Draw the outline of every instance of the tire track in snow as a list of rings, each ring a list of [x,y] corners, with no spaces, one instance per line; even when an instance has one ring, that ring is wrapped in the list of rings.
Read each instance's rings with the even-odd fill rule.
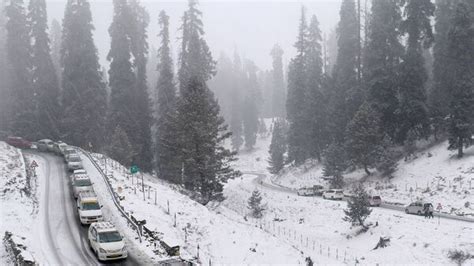
[[[43,176],[45,184],[45,188],[43,189],[41,197],[43,202],[44,210],[44,215],[41,222],[44,230],[47,234],[46,241],[50,249],[56,251],[53,252],[54,256],[55,264],[64,264],[59,256],[57,252],[59,250],[54,243],[50,226],[49,220],[44,220],[50,217],[49,210],[49,198],[51,194],[50,191],[50,166],[49,161],[42,156],[38,155],[44,162],[44,174]],[[43,236],[43,234],[40,235]]]

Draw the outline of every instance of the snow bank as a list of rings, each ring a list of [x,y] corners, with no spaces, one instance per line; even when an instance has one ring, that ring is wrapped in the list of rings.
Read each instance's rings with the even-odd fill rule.
[[[39,252],[40,248],[36,246],[36,242],[32,230],[31,225],[35,223],[36,215],[38,210],[35,195],[34,180],[29,180],[26,175],[25,161],[21,151],[9,145],[4,142],[0,142],[0,209],[1,213],[0,228],[0,234],[3,238],[7,232],[11,233],[9,244],[12,242],[22,246],[21,254],[27,261],[35,261],[35,258],[42,262]],[[6,253],[1,253],[0,263],[6,265],[9,260]]]

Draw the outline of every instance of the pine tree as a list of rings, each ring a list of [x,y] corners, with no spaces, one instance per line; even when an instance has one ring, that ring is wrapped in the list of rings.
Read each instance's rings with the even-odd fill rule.
[[[118,125],[114,130],[108,145],[107,148],[107,154],[113,159],[119,162],[125,166],[131,166],[133,161],[132,159],[134,155],[133,148],[125,131],[120,128]]]
[[[344,184],[343,173],[347,167],[347,161],[345,152],[342,146],[335,143],[331,143],[325,151],[323,155],[324,155],[323,164],[323,175],[327,177],[332,177],[330,180],[330,184],[332,188],[342,188]]]
[[[151,137],[152,113],[150,100],[147,83],[147,55],[148,57],[147,28],[150,20],[149,15],[143,6],[140,5],[139,0],[130,0],[129,4],[132,17],[129,35],[131,39],[131,51],[133,55],[133,67],[135,75],[135,93],[134,97],[135,101],[134,114],[134,118],[139,129],[134,135],[134,145],[139,150],[133,161],[137,162],[141,169],[147,171],[151,171],[152,167],[152,142]]]
[[[159,61],[158,68],[159,76],[156,88],[157,92],[157,123],[156,148],[157,172],[160,177],[175,183],[180,183],[181,179],[181,165],[178,148],[179,144],[176,137],[177,128],[176,89],[174,81],[173,66],[169,44],[170,40],[169,33],[169,18],[164,11],[160,11],[159,18],[160,32],[159,36],[161,40],[161,45],[158,51]]]
[[[400,41],[400,35],[399,26],[401,22],[401,14],[400,1],[388,0],[381,0],[377,1],[373,1],[372,10],[368,33],[368,37],[364,60],[364,82],[367,87],[367,99],[376,112],[380,114],[381,125],[380,126],[384,133],[394,138],[397,126],[395,112],[398,106],[397,90],[398,88],[397,73],[403,52],[403,47]]]
[[[219,107],[215,99],[213,94],[200,79],[199,77],[194,77],[188,83],[188,87],[184,89],[178,104],[178,116],[180,143],[182,154],[184,186],[188,189],[198,193],[200,201],[205,204],[212,200],[217,200],[222,199],[223,183],[239,174],[231,168],[229,164],[233,159],[234,153],[223,147],[223,141],[230,138],[231,133],[228,132],[223,118],[219,116]]]
[[[10,109],[9,102],[11,98],[10,93],[7,82],[7,65],[6,40],[7,36],[5,27],[6,21],[5,1],[0,1],[0,95],[3,95],[0,98],[0,131],[6,131],[7,129]]]
[[[29,31],[27,25],[27,18],[23,1],[12,1],[5,7],[7,19],[6,28],[7,32],[6,45],[6,50],[8,58],[7,66],[8,70],[8,89],[11,93],[9,99],[11,110],[9,113],[12,115],[10,127],[11,133],[20,136],[31,139],[36,139],[38,136],[38,123],[36,119],[35,105],[36,101],[35,96],[35,91],[32,89],[30,75],[31,64]]]
[[[285,93],[283,71],[283,59],[282,61],[283,52],[282,48],[277,44],[275,44],[271,51],[272,61],[272,68],[273,66],[272,73],[273,77],[272,82],[272,93],[271,97],[272,109],[272,117],[285,117]]]
[[[249,150],[253,148],[256,143],[256,141],[258,130],[258,118],[259,114],[258,112],[257,101],[259,98],[259,90],[257,82],[257,77],[256,73],[257,69],[254,63],[250,61],[247,61],[245,69],[247,78],[246,88],[246,92],[243,101],[242,108],[242,114],[243,130],[245,143],[245,147]]]
[[[240,174],[230,167],[229,163],[234,160],[235,153],[231,152],[223,147],[223,142],[231,136],[224,123],[224,119],[220,117],[218,104],[213,94],[206,85],[206,81],[214,75],[215,62],[203,37],[204,33],[201,18],[201,12],[197,9],[195,0],[189,0],[189,7],[184,16],[182,29],[183,33],[180,61],[180,69],[178,74],[180,83],[180,97],[178,103],[178,133],[183,169],[182,176],[185,187],[198,193],[201,202],[205,204],[212,200],[222,199],[223,182]]]
[[[262,204],[262,198],[260,193],[256,188],[252,193],[252,194],[248,201],[248,208],[251,212],[251,216],[254,218],[262,218],[263,216],[263,211],[267,208],[263,205]]]
[[[449,113],[450,94],[449,89],[451,84],[452,77],[449,73],[450,66],[447,64],[448,58],[448,34],[451,21],[455,8],[456,4],[460,0],[436,0],[435,21],[435,34],[434,36],[435,40],[433,48],[433,55],[434,59],[433,66],[433,73],[434,85],[428,96],[428,103],[430,115],[434,129],[433,129],[436,138],[440,132],[442,135],[447,128],[445,120]]]
[[[308,79],[307,83],[308,89],[306,102],[305,106],[307,119],[306,119],[309,123],[308,127],[309,127],[307,139],[311,157],[321,159],[321,155],[323,151],[329,143],[328,135],[327,116],[327,111],[326,96],[323,91],[323,69],[322,48],[321,44],[322,40],[321,33],[319,27],[319,23],[315,15],[313,16],[309,25],[308,38],[308,52],[307,57]]]
[[[181,52],[179,56],[180,60],[180,66],[178,74],[180,94],[184,94],[182,90],[188,87],[187,81],[188,83],[192,77],[198,77],[203,81],[208,81],[211,77],[215,75],[215,68],[216,62],[213,60],[212,55],[206,42],[203,38],[204,33],[202,19],[202,12],[197,9],[197,0],[188,0],[188,9],[184,14],[182,19],[183,23],[181,27],[182,34],[181,43]]]
[[[288,79],[288,92],[286,105],[287,115],[287,119],[289,124],[288,137],[288,161],[293,162],[298,165],[303,163],[310,156],[308,146],[308,135],[309,130],[307,118],[308,118],[307,111],[302,107],[306,105],[307,95],[307,70],[306,65],[307,61],[308,37],[308,28],[306,20],[306,16],[304,6],[301,11],[301,15],[298,36],[295,45],[297,52],[296,57],[292,59],[289,66]]]
[[[62,70],[61,69],[61,49],[62,31],[61,24],[55,19],[53,19],[51,25],[50,35],[51,47],[51,56],[53,64],[56,70],[56,75],[58,79],[62,78],[61,77]],[[61,84],[61,80],[60,81],[59,79],[59,84]]]
[[[370,214],[371,214],[372,210],[369,206],[369,196],[362,185],[363,184],[359,184],[355,187],[354,192],[355,196],[350,198],[348,201],[347,207],[344,211],[345,216],[342,220],[349,222],[354,226],[359,225],[365,230],[369,228],[365,225],[365,221]]]
[[[269,150],[269,161],[268,159],[269,165],[268,170],[273,174],[277,174],[283,169],[285,160],[284,155],[286,151],[286,144],[284,132],[284,125],[285,121],[282,119],[277,119],[274,124],[271,142]]]
[[[359,32],[357,15],[354,0],[344,0],[341,5],[340,14],[340,20],[338,26],[338,49],[337,58],[333,72],[333,76],[335,83],[333,93],[331,93],[330,107],[331,119],[331,135],[334,136],[335,141],[342,143],[344,140],[344,133],[347,125],[357,111],[363,99],[360,87],[358,84],[358,76],[357,72],[358,66],[358,32]]]
[[[454,15],[451,21],[451,26],[449,30],[448,49],[448,60],[450,68],[449,73],[452,77],[453,82],[450,86],[450,94],[449,117],[448,121],[449,125],[449,149],[454,149],[458,151],[457,155],[459,159],[464,156],[463,148],[473,144],[472,137],[474,134],[474,35],[473,27],[474,23],[474,3],[465,0],[457,4]]]
[[[47,32],[47,17],[46,4],[45,0],[30,0],[28,10],[28,19],[31,42],[31,73],[32,87],[35,93],[36,103],[36,108],[35,112],[37,121],[39,120],[37,136],[43,138],[58,139],[60,135],[60,128],[59,119],[60,115],[59,96],[59,85],[57,77],[57,73],[51,57],[50,42]]]
[[[427,74],[424,66],[423,49],[431,46],[433,39],[432,30],[430,20],[434,13],[435,6],[428,0],[407,0],[404,12],[405,19],[401,25],[401,31],[408,34],[407,47],[401,66],[399,95],[400,103],[396,113],[398,117],[398,131],[397,142],[403,143],[409,130],[414,130],[419,137],[427,136],[429,128],[428,112],[426,102],[425,83],[427,79]]]
[[[89,1],[85,0],[68,0],[63,21],[63,28],[61,52],[62,80],[63,95],[62,96],[64,140],[70,144],[99,151],[103,146],[105,137],[104,130],[107,102],[107,97],[100,66],[98,60],[97,50],[94,44],[92,34],[93,27]]]
[[[358,167],[362,167],[367,174],[367,175],[371,175],[369,168],[374,167],[376,164],[382,149],[381,145],[383,138],[379,125],[380,125],[380,118],[373,108],[369,104],[364,103],[349,124],[346,133],[346,147],[349,158],[353,165]]]
[[[132,148],[130,152],[135,155],[141,152],[137,146],[136,138],[136,132],[141,130],[136,120],[135,114],[136,110],[135,95],[138,93],[134,87],[136,83],[136,78],[133,68],[131,58],[132,52],[131,45],[130,31],[127,26],[132,17],[131,9],[128,5],[126,0],[114,0],[114,16],[109,31],[111,38],[111,47],[107,57],[110,62],[109,75],[109,85],[111,89],[109,109],[108,111],[107,132],[113,132],[118,127],[125,132],[130,142]],[[133,163],[139,163],[134,159]]]

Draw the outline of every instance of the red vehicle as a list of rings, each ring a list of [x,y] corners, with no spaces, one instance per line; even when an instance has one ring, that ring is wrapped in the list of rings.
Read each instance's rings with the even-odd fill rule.
[[[31,142],[23,139],[24,138],[11,136],[7,138],[6,143],[12,146],[23,149],[27,149],[31,148],[32,144]]]

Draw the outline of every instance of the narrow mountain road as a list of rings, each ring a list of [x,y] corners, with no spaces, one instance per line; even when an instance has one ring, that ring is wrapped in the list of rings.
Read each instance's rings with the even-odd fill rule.
[[[47,265],[99,265],[103,264],[112,265],[139,265],[138,260],[130,252],[127,260],[108,262],[103,263],[98,261],[95,255],[90,249],[87,240],[87,227],[80,224],[70,182],[69,176],[67,172],[62,158],[51,154],[41,153],[34,151],[23,151],[25,155],[29,156],[37,162],[39,166],[36,170],[38,175],[39,223],[35,225],[37,237],[40,242],[43,249],[42,253],[47,260]]]
[[[257,177],[252,180],[253,184],[273,191],[286,193],[290,194],[297,195],[297,190],[293,189],[276,184],[272,182],[266,182],[267,177],[265,174],[254,172],[245,172],[244,170],[243,174],[253,175]],[[449,214],[434,212],[434,216],[443,218],[448,219],[461,221],[466,222],[474,223],[474,218],[471,218],[462,216],[450,215]],[[397,205],[387,204],[382,203],[381,208],[402,212],[405,213],[405,207]],[[344,200],[347,201],[347,197],[345,197]]]

